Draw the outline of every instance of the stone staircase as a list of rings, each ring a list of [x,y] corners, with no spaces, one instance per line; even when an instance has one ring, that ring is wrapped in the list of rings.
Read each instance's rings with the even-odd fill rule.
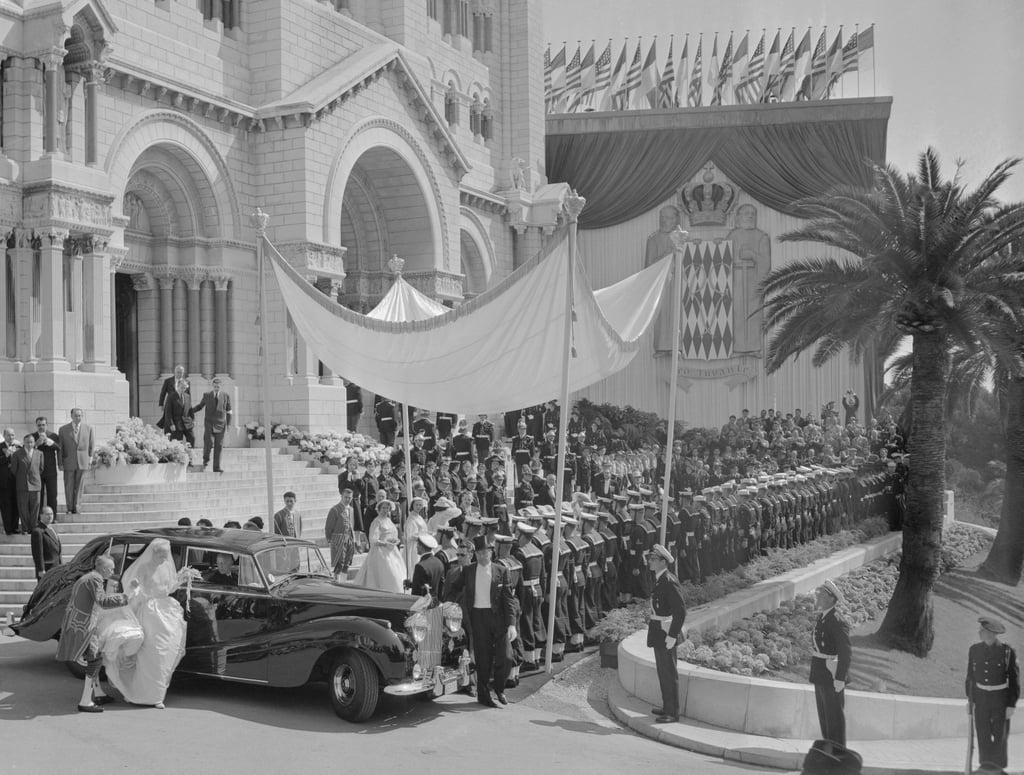
[[[146,528],[175,526],[180,517],[189,517],[193,523],[204,516],[219,528],[231,519],[243,523],[254,515],[260,515],[269,531],[273,514],[266,514],[266,485],[265,450],[261,448],[226,448],[222,462],[226,473],[218,474],[192,466],[188,472],[186,482],[181,484],[123,485],[86,485],[79,506],[79,514],[59,514],[57,528],[61,538],[63,559],[66,563],[89,541],[100,535]],[[313,540],[322,539],[327,512],[338,500],[337,475],[323,472],[318,464],[300,460],[288,448],[273,448],[274,510],[283,507],[283,493],[290,490],[296,493],[303,522],[303,537]],[[11,612],[18,617],[36,584],[28,535],[0,536],[0,617]],[[195,451],[195,460],[201,460],[201,451]],[[62,497],[59,502],[61,512],[64,502]]]

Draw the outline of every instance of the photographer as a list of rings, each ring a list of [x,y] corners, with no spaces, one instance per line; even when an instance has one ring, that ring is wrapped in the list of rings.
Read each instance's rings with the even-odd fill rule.
[[[860,404],[859,398],[855,392],[848,388],[842,399],[842,405],[845,411],[844,422],[844,426],[848,425],[852,419],[855,421]]]

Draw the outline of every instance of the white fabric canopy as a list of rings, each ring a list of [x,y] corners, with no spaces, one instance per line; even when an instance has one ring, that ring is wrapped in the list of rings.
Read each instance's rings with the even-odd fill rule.
[[[425,320],[449,312],[448,308],[418,291],[403,278],[399,275],[388,292],[375,307],[365,317],[378,320],[401,322]]]
[[[424,318],[409,321],[377,319],[350,311],[320,293],[280,256],[268,239],[265,243],[284,301],[299,333],[317,356],[332,371],[370,391],[408,405],[466,414],[495,413],[543,403],[559,396],[563,369],[563,343],[565,316],[567,241],[563,236],[548,253],[535,257],[498,285],[454,310],[443,308],[443,314],[429,316],[403,280],[391,289],[401,300],[378,305],[380,316],[424,314]],[[595,294],[581,266],[575,264],[573,346],[576,354],[569,367],[571,391],[582,389],[624,368],[636,354],[639,338],[652,322],[671,267],[671,256]]]

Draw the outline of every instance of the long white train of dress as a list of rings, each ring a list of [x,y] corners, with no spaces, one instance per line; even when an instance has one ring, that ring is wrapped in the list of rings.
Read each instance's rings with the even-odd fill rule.
[[[163,702],[173,673],[184,654],[186,638],[186,626],[180,604],[173,598],[165,596],[153,598],[137,598],[138,603],[131,606],[144,635],[141,646],[131,658],[122,651],[103,651],[104,663],[109,681],[124,697],[128,702],[144,705],[155,705]]]
[[[387,515],[373,519],[369,534],[370,549],[354,580],[354,584],[376,589],[400,593],[404,591],[403,584],[406,577],[406,568],[397,544],[398,536],[397,528]]]

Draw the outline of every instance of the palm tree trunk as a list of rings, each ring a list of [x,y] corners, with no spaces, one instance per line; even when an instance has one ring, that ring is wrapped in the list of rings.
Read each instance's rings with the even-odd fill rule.
[[[979,571],[991,578],[1010,585],[1018,585],[1024,566],[1024,379],[1012,379],[1008,387],[1007,394],[1007,418],[1005,434],[1006,456],[1006,469],[1003,502],[999,526],[993,546]]]
[[[907,490],[907,507],[903,527],[902,557],[899,577],[885,617],[877,633],[879,639],[891,647],[924,657],[931,648],[934,637],[931,591],[939,575],[943,517],[943,495],[945,488],[945,401],[951,361],[945,335],[941,331],[936,333],[915,333],[913,348],[914,356],[910,403],[914,420],[908,443],[911,456]]]

